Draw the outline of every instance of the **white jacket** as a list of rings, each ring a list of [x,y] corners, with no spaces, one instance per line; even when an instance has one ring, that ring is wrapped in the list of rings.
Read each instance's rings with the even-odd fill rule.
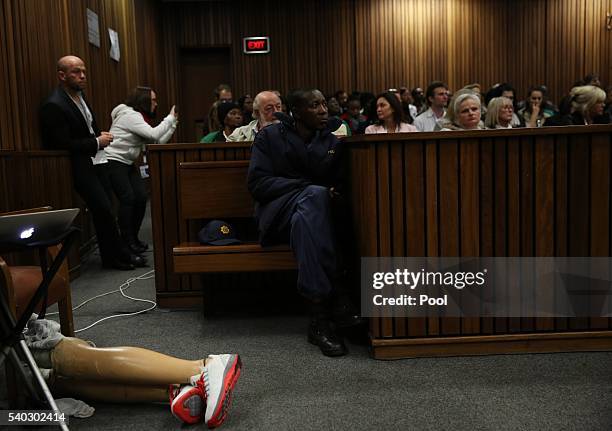
[[[112,124],[109,132],[113,135],[113,140],[110,145],[104,149],[107,159],[116,161],[130,165],[139,157],[146,144],[151,143],[164,143],[168,142],[175,130],[178,122],[175,116],[171,115],[166,116],[158,126],[152,127],[145,121],[143,115],[132,108],[124,104],[120,104],[114,108],[111,114]]]
[[[258,120],[254,118],[249,124],[237,128],[227,137],[227,141],[234,142],[253,141],[258,131]]]

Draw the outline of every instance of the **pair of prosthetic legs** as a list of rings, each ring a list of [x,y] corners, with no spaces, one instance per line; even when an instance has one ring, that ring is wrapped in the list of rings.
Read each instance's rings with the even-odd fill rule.
[[[231,399],[233,388],[240,374],[241,364],[239,355],[210,355],[207,359],[185,360],[141,348],[129,347],[97,348],[80,339],[65,337],[47,354],[36,354],[39,367],[52,369],[49,385],[57,396],[67,396],[107,402],[131,403],[140,402],[172,402],[171,408],[174,415],[185,422],[193,423],[205,420],[209,427],[218,426],[225,420]]]
[[[173,384],[183,385],[189,383],[192,376],[201,374],[205,365],[205,360],[184,360],[142,348],[130,347],[96,348],[77,338],[64,338],[50,353],[50,363],[54,376],[51,381],[52,390],[60,395],[68,395],[106,402],[161,402],[168,401],[168,387]]]

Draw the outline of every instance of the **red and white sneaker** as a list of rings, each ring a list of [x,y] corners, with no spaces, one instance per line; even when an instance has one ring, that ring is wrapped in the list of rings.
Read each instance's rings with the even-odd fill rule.
[[[174,416],[184,422],[190,424],[194,424],[200,422],[203,418],[206,407],[206,394],[200,386],[186,385],[170,385],[169,391],[171,411]]]
[[[206,408],[204,420],[209,428],[219,427],[226,418],[231,402],[233,389],[240,375],[241,369],[241,361],[239,355],[235,354],[223,354],[221,355],[209,355],[209,360],[202,373],[191,378],[191,384],[199,388],[205,393],[206,399]]]

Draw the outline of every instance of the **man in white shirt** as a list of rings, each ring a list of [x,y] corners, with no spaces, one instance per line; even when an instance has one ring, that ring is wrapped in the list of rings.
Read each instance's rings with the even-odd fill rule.
[[[427,132],[441,129],[437,125],[439,120],[445,117],[446,113],[446,106],[448,102],[448,88],[446,84],[440,81],[434,81],[427,86],[426,95],[427,102],[429,105],[429,109],[416,118],[413,124],[419,132]]]
[[[277,112],[282,112],[282,107],[280,98],[275,92],[269,91],[262,91],[256,95],[253,104],[253,115],[255,119],[248,124],[237,128],[227,137],[227,141],[232,142],[253,141],[257,133],[269,124],[277,123],[278,121],[274,115]]]

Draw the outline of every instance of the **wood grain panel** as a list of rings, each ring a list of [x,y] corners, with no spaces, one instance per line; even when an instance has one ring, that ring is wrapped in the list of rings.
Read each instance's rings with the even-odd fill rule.
[[[455,140],[449,140],[440,144],[439,163],[439,211],[440,229],[439,227],[440,256],[457,257],[461,255],[460,250],[460,203],[459,199],[460,191],[458,186],[459,182],[459,142]],[[456,317],[443,317],[441,320],[441,334],[446,335],[458,335],[461,331],[461,320]]]
[[[610,195],[612,144],[612,126],[575,127],[493,131],[433,133],[353,137],[346,140],[350,153],[351,175],[360,190],[368,188],[377,195],[372,199],[353,199],[356,240],[361,255],[371,255],[373,248],[365,249],[364,244],[378,244],[378,256],[395,256],[404,249],[407,256],[419,256],[421,248],[425,256],[585,256],[608,255],[610,248]],[[510,281],[516,300],[509,306],[510,318],[429,317],[423,334],[423,319],[396,317],[392,319],[372,319],[371,334],[375,356],[393,344],[397,356],[410,356],[416,350],[437,343],[436,339],[447,336],[466,341],[473,335],[479,337],[477,343],[492,343],[490,352],[497,351],[504,334],[532,334],[536,340],[546,331],[554,338],[560,333],[580,328],[591,331],[610,331],[610,319],[536,317],[539,307],[555,301],[553,280],[538,279],[547,269],[526,262],[520,273],[512,273]],[[537,281],[537,290],[521,290],[531,278]],[[594,267],[600,277],[607,277],[610,269]],[[397,243],[398,235],[403,229],[405,244]],[[469,346],[463,346],[455,351],[469,352]],[[429,349],[431,355],[442,354]]]
[[[460,211],[459,215],[460,225],[460,256],[467,257],[480,256],[480,212],[479,173],[480,165],[479,140],[468,140],[463,142],[459,150],[459,177]],[[475,334],[480,333],[480,317],[466,317],[461,320],[461,334]],[[474,297],[469,298],[462,298],[462,304],[467,305],[466,301],[472,301],[471,309],[475,309]]]
[[[426,243],[426,234],[425,181],[425,145],[421,142],[416,142],[406,146],[404,153],[403,166],[412,166],[411,170],[407,168],[403,174],[394,174],[394,176],[402,176],[405,182],[404,187],[405,194],[403,208],[404,216],[405,256],[427,256]],[[427,332],[427,318],[419,317],[417,318],[407,318],[407,336],[424,336]]]
[[[590,225],[590,256],[610,256],[610,177],[611,155],[608,136],[598,135],[593,138],[591,145],[591,168]],[[604,264],[594,263],[591,269],[597,279],[609,279],[610,268]],[[604,329],[608,327],[609,319],[605,317],[590,317],[590,329]]]
[[[509,2],[508,21],[516,28],[514,44],[508,46],[516,61],[510,63],[510,81],[514,83],[521,97],[524,97],[529,86],[547,83],[552,99],[557,100],[569,91],[573,83],[592,72],[599,73],[605,86],[612,78],[611,73],[612,42],[611,32],[605,29],[605,17],[607,12],[612,12],[612,2],[608,0],[551,0],[541,1],[520,0]]]

